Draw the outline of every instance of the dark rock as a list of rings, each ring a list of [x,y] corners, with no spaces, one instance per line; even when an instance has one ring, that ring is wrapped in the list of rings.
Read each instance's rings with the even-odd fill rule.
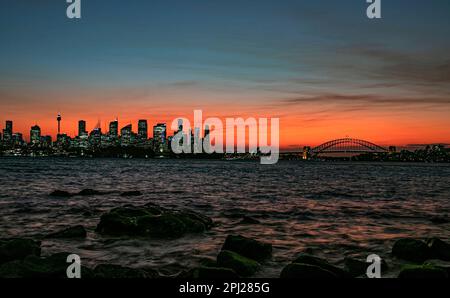
[[[73,227],[69,227],[60,231],[47,235],[46,238],[84,238],[88,235],[84,227],[80,225],[78,225]]]
[[[357,277],[362,275],[366,275],[367,269],[372,263],[348,257],[347,256],[344,260],[344,265],[346,270],[350,275],[352,277]],[[381,262],[381,271],[384,272],[388,270],[388,266],[384,259],[382,259]]]
[[[87,196],[98,195],[102,193],[98,191],[93,189],[84,189],[80,191],[77,195],[82,196]]]
[[[324,270],[328,271],[332,273],[337,277],[344,278],[350,276],[347,272],[340,268],[330,264],[329,262],[323,259],[307,254],[300,254],[292,263],[304,264],[316,266]]]
[[[241,224],[250,224],[248,225],[255,224],[260,224],[260,221],[252,217],[248,216],[244,216],[240,222],[238,223]]]
[[[448,278],[448,274],[444,270],[429,265],[425,265],[415,266],[411,265],[404,268],[403,268],[399,274],[398,278],[417,279],[435,279]]]
[[[128,191],[121,193],[122,198],[123,197],[136,196],[140,196],[143,194],[139,191]]]
[[[111,211],[101,216],[100,222],[97,226],[96,231],[102,234],[112,235],[143,236],[147,236],[159,238],[175,238],[183,236],[186,233],[197,233],[202,232],[208,229],[212,226],[212,220],[205,216],[188,210],[178,211],[167,210],[154,205],[147,205],[142,207],[126,206],[112,209]]]
[[[31,255],[27,257],[22,261],[14,261],[3,264],[0,268],[0,277],[3,278],[67,278],[67,274],[66,272],[67,268],[70,264],[67,261],[67,257],[71,253],[58,253],[48,257],[44,258]],[[81,278],[89,278],[93,276],[92,271],[88,268],[81,266]]]
[[[200,267],[191,270],[178,276],[179,278],[198,279],[235,279],[239,278],[238,274],[234,271],[233,270],[228,268],[214,267]]]
[[[127,278],[136,279],[153,278],[157,277],[153,271],[149,271],[147,270],[124,267],[119,265],[107,264],[100,264],[95,267],[94,272],[94,278]]]
[[[414,262],[422,262],[429,258],[430,254],[430,250],[426,243],[422,241],[413,239],[406,238],[402,239],[396,241],[393,246],[392,251],[392,255],[398,258]]]
[[[310,279],[329,279],[338,278],[335,274],[322,268],[321,267],[307,264],[293,263],[286,266],[282,271],[280,275],[281,278],[285,278]]]
[[[430,219],[431,222],[435,224],[443,224],[450,223],[450,217],[448,216],[435,216]]]
[[[50,196],[59,197],[70,197],[74,194],[72,194],[66,191],[58,190],[56,190],[51,193],[50,192]]]
[[[431,238],[433,239],[429,239],[427,243],[430,249],[430,257],[434,259],[438,259],[448,261],[450,261],[450,244],[447,243],[443,241],[438,238]]]
[[[41,252],[40,242],[29,239],[13,238],[8,239],[0,239],[0,264],[11,261],[16,260],[22,260],[29,255],[39,256]]]
[[[450,278],[450,262],[446,261],[438,260],[428,260],[423,264],[426,265],[430,266],[444,270],[448,275]]]
[[[258,261],[262,261],[271,257],[272,253],[272,245],[238,235],[239,236],[229,235],[226,239],[223,245],[222,250],[227,250],[235,252],[245,257]]]
[[[254,275],[259,268],[260,267],[259,263],[255,261],[240,255],[234,252],[230,251],[222,250],[217,257],[217,266],[221,267],[233,269],[238,275],[246,277]]]

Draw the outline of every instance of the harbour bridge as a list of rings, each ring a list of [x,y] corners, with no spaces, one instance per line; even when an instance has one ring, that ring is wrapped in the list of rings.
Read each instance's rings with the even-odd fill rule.
[[[363,140],[351,138],[344,138],[340,139],[329,141],[311,149],[309,152],[310,154],[315,155],[330,153],[366,153],[383,153],[388,152],[388,149],[382,147],[373,143]]]

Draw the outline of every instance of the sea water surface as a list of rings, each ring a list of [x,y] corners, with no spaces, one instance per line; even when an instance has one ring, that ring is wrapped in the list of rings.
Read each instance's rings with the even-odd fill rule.
[[[365,259],[369,254],[376,253],[391,263],[390,250],[395,239],[406,237],[424,238],[437,237],[448,241],[450,237],[450,223],[434,219],[447,218],[450,213],[450,165],[444,164],[325,162],[281,161],[275,165],[261,165],[257,162],[179,159],[116,159],[0,158],[0,237],[25,237],[40,238],[44,235],[66,227],[81,224],[88,228],[88,237],[83,240],[42,240],[43,256],[62,251],[80,254],[83,265],[92,266],[102,263],[120,264],[125,266],[155,268],[165,275],[173,275],[183,270],[197,266],[206,260],[215,258],[228,234],[239,234],[274,244],[273,258],[265,264],[257,276],[277,277],[284,266],[295,258],[298,253],[306,251],[325,258],[340,266],[344,257],[349,256]],[[98,235],[94,231],[101,214],[112,208],[126,204],[142,205],[150,202],[167,207],[191,209],[211,217],[216,224],[210,231],[173,240],[160,240],[141,238],[115,238]],[[76,192],[87,188],[108,192],[101,195],[60,198],[48,196],[52,191],[58,189]],[[120,196],[121,191],[140,190],[143,196],[125,198]],[[258,219],[260,224],[240,224],[243,215]]]

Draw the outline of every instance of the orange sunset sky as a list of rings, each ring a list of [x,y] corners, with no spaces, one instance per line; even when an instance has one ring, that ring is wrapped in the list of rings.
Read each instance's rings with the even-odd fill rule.
[[[82,20],[68,20],[65,15],[65,1],[58,4],[15,1],[0,9],[0,128],[4,127],[5,120],[14,120],[14,132],[21,132],[28,140],[30,127],[37,123],[45,135],[56,135],[57,128],[56,115],[62,113],[62,131],[72,136],[77,135],[77,120],[86,120],[88,131],[99,125],[106,132],[108,123],[118,117],[120,128],[132,122],[135,132],[138,119],[148,119],[150,128],[159,121],[169,123],[178,116],[192,119],[194,108],[203,110],[203,117],[276,117],[280,119],[280,143],[283,150],[297,150],[306,145],[315,146],[332,139],[348,136],[367,140],[383,146],[432,143],[450,143],[450,26],[448,21],[449,1],[391,1],[383,3],[384,17],[380,20],[369,20],[365,15],[365,1],[257,1],[188,1],[151,1],[127,5],[117,1],[110,1],[108,6],[95,2],[83,5]]]

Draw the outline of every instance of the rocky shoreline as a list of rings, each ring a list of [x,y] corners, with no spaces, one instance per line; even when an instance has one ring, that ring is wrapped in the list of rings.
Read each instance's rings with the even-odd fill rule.
[[[237,235],[228,235],[219,252],[216,259],[205,262],[201,266],[182,271],[175,275],[168,276],[153,268],[131,268],[113,264],[98,264],[92,268],[81,266],[82,278],[186,278],[190,279],[239,278],[252,277],[265,266],[266,262],[272,258],[272,244]],[[214,227],[214,221],[205,215],[186,209],[169,209],[150,203],[141,206],[127,205],[114,208],[102,214],[95,230],[98,235],[120,237],[139,237],[159,239],[174,239],[193,234],[200,234]],[[45,235],[42,239],[8,238],[0,239],[0,278],[66,278],[67,260],[68,252],[61,252],[45,257],[41,256],[41,240],[48,239],[86,239],[87,231],[83,226],[77,225]],[[424,240],[405,238],[395,241],[389,256],[407,263],[400,268],[391,268],[395,266],[383,260],[381,268],[383,274],[390,270],[397,270],[399,278],[450,278],[450,244],[436,238]],[[279,276],[285,278],[364,278],[367,267],[371,264],[361,260],[347,257],[341,262],[343,266],[339,267],[319,257],[305,253],[301,253],[282,269]],[[64,191],[55,191],[50,195],[63,197],[74,195]],[[242,224],[255,224],[255,219],[248,217],[243,219]],[[80,191],[81,195],[93,194],[93,190]],[[130,192],[123,195],[139,195],[139,192]]]

